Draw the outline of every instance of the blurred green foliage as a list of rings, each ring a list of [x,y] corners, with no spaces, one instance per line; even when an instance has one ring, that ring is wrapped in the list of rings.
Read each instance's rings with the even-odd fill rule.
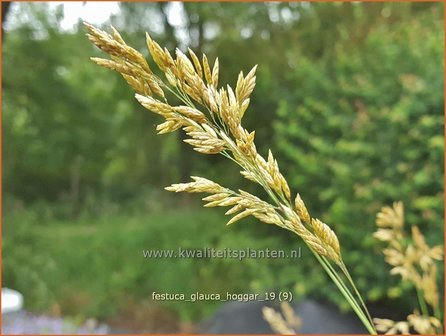
[[[360,288],[371,300],[382,299],[399,279],[389,276],[383,264],[379,246],[371,235],[374,230],[374,216],[384,204],[390,204],[396,200],[402,200],[406,207],[407,225],[419,225],[431,244],[443,244],[443,197],[443,135],[444,123],[443,80],[439,74],[443,72],[444,45],[441,20],[434,20],[441,11],[427,11],[414,17],[406,14],[403,21],[389,22],[381,17],[374,25],[355,32],[355,42],[345,27],[339,28],[339,35],[328,49],[315,60],[313,54],[299,56],[294,61],[286,79],[289,84],[283,91],[284,98],[279,100],[278,117],[274,124],[276,145],[283,159],[282,163],[291,179],[291,185],[300,192],[311,210],[321,216],[340,235],[347,265],[353,268]],[[403,294],[410,297],[409,291]]]
[[[145,301],[153,291],[259,291],[267,289],[293,289],[297,296],[325,297],[346,309],[344,301],[309,254],[298,262],[247,260],[243,262],[175,260],[149,263],[140,255],[143,248],[202,247],[295,247],[300,241],[279,229],[246,220],[226,230],[223,216],[197,206],[197,197],[165,195],[161,187],[198,174],[232,187],[258,190],[240,177],[236,168],[220,157],[196,155],[182,140],[181,134],[155,136],[154,125],[160,121],[137,104],[131,91],[120,77],[89,62],[88,57],[101,54],[86,40],[81,23],[72,31],[61,30],[62,10],[50,11],[45,4],[25,3],[17,5],[3,45],[3,189],[5,196],[3,226],[3,284],[23,291],[31,309],[46,310],[56,303],[65,314],[105,317],[115,314],[126,296]],[[255,64],[259,64],[256,89],[244,121],[248,129],[256,129],[258,151],[264,154],[271,147],[294,192],[299,192],[313,215],[321,218],[334,227],[342,243],[344,258],[367,301],[399,306],[401,315],[409,312],[416,302],[413,290],[388,273],[389,267],[384,263],[380,245],[373,238],[375,212],[395,200],[404,200],[408,224],[418,224],[431,244],[443,244],[443,154],[444,150],[443,7],[442,3],[183,3],[185,19],[181,25],[173,25],[168,15],[172,8],[170,3],[120,3],[121,11],[110,19],[132,46],[144,51],[144,31],[169,48],[190,46],[196,51],[220,58],[222,83],[234,84],[239,70],[246,72]],[[211,303],[187,304],[170,303],[168,307],[185,319],[201,319],[216,306]]]
[[[287,259],[241,259],[145,258],[143,250],[171,250],[178,254],[178,249],[243,249],[272,249],[289,251],[290,247],[296,250],[304,244],[296,243],[285,247],[280,238],[273,234],[267,235],[261,233],[253,234],[253,230],[258,224],[252,221],[238,230],[228,230],[222,223],[222,216],[215,211],[202,212],[194,203],[190,209],[181,209],[177,211],[136,212],[118,211],[109,208],[106,214],[93,218],[89,216],[73,221],[57,221],[47,213],[45,221],[38,209],[16,209],[9,214],[4,230],[5,241],[3,246],[6,256],[3,263],[4,284],[21,290],[25,295],[25,304],[28,309],[47,312],[59,312],[81,318],[95,317],[103,319],[118,315],[128,302],[139,301],[141,305],[149,303],[153,306],[162,306],[174,312],[183,320],[196,320],[208,315],[221,303],[212,301],[198,302],[157,302],[152,300],[152,292],[163,293],[181,293],[187,295],[194,293],[245,293],[250,290],[261,293],[265,290],[273,290],[286,287],[293,283],[294,272],[286,271],[297,266],[290,266]],[[285,283],[278,284],[276,274],[282,272],[289,275]],[[304,258],[310,257],[309,251],[304,250]],[[298,263],[303,259],[293,259]],[[35,225],[44,221],[44,225]]]

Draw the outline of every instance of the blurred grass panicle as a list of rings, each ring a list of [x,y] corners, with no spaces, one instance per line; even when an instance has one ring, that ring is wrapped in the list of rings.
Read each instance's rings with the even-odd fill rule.
[[[388,319],[374,318],[378,331],[388,334],[394,334],[398,332],[408,334],[411,327],[420,334],[442,334],[442,329],[439,292],[437,285],[437,262],[442,260],[444,247],[439,245],[431,247],[427,244],[423,235],[415,224],[411,229],[412,234],[410,238],[406,236],[404,229],[404,210],[402,202],[395,202],[392,207],[383,207],[376,217],[376,223],[379,229],[374,233],[375,238],[388,244],[388,247],[383,250],[386,262],[392,266],[390,273],[394,275],[400,275],[403,281],[407,281],[415,287],[421,312],[417,308],[407,317],[407,321],[400,321],[396,322]],[[427,307],[430,306],[431,312]]]

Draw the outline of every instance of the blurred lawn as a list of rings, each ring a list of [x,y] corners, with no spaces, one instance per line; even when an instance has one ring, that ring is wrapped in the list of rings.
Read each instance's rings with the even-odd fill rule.
[[[152,298],[152,291],[187,294],[196,292],[205,293],[243,293],[265,289],[269,286],[280,286],[273,272],[283,267],[287,260],[181,259],[144,259],[143,249],[213,248],[266,248],[285,249],[284,242],[280,235],[265,237],[260,240],[247,229],[253,224],[262,229],[261,223],[245,221],[230,227],[225,227],[226,217],[219,211],[176,208],[174,212],[168,210],[149,213],[141,211],[130,214],[105,214],[98,216],[88,216],[74,221],[44,220],[42,208],[31,210],[18,210],[5,216],[3,228],[3,252],[8,255],[3,264],[4,283],[12,283],[25,295],[25,308],[33,310],[85,318],[90,317],[106,319],[121,313],[131,305],[135,310],[151,301],[152,308],[159,308]],[[204,317],[211,313],[218,304],[210,301],[192,303],[180,302],[160,302],[160,307],[174,314],[181,320],[193,320]]]

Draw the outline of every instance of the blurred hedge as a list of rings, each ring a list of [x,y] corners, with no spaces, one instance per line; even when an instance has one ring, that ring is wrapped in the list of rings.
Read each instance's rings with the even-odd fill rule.
[[[378,300],[390,295],[394,298],[404,297],[404,306],[409,307],[414,293],[398,285],[399,278],[388,274],[389,267],[383,263],[380,245],[372,238],[375,214],[384,205],[400,199],[405,203],[407,225],[418,224],[431,244],[443,244],[443,204],[444,106],[443,59],[444,55],[443,22],[438,19],[439,11],[435,10],[390,25],[384,20],[379,20],[365,32],[341,30],[339,38],[319,57],[297,56],[287,77],[290,86],[284,89],[277,112],[279,118],[274,124],[276,145],[283,159],[282,166],[290,177],[292,186],[299,191],[311,210],[332,225],[339,234],[347,265],[353,267],[360,289],[367,293],[368,300]]]

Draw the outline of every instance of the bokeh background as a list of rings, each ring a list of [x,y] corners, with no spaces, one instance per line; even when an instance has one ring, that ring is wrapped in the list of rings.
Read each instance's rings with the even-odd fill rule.
[[[102,54],[87,41],[81,21],[67,6],[42,3],[12,3],[4,18],[2,56],[3,208],[2,285],[24,293],[26,311],[81,322],[92,319],[131,332],[167,332],[194,331],[194,326],[213,315],[220,303],[153,302],[151,292],[255,293],[270,290],[292,290],[296,300],[308,298],[333,304],[345,312],[349,307],[307,250],[299,260],[267,260],[189,259],[151,260],[142,258],[142,249],[213,248],[296,248],[304,245],[288,232],[248,219],[226,228],[224,211],[201,209],[200,196],[171,194],[162,189],[168,184],[188,181],[191,174],[206,177],[228,186],[256,191],[224,157],[200,155],[183,143],[181,133],[156,136],[154,127],[161,119],[141,108],[120,76],[95,65],[88,58]],[[417,305],[414,289],[390,274],[382,254],[382,246],[372,236],[376,211],[398,199],[405,203],[407,224],[418,224],[430,244],[443,244],[444,58],[443,4],[437,3],[112,3],[83,11],[85,18],[107,29],[111,22],[129,43],[145,54],[145,31],[170,50],[191,48],[197,53],[206,52],[212,62],[218,55],[221,68],[221,83],[235,84],[239,70],[247,71],[258,63],[257,84],[244,122],[248,130],[255,130],[260,154],[272,149],[293,191],[301,194],[311,212],[332,226],[341,240],[344,258],[372,310],[404,318]],[[442,267],[437,281],[442,282],[444,272]],[[66,21],[75,17],[74,26]]]

